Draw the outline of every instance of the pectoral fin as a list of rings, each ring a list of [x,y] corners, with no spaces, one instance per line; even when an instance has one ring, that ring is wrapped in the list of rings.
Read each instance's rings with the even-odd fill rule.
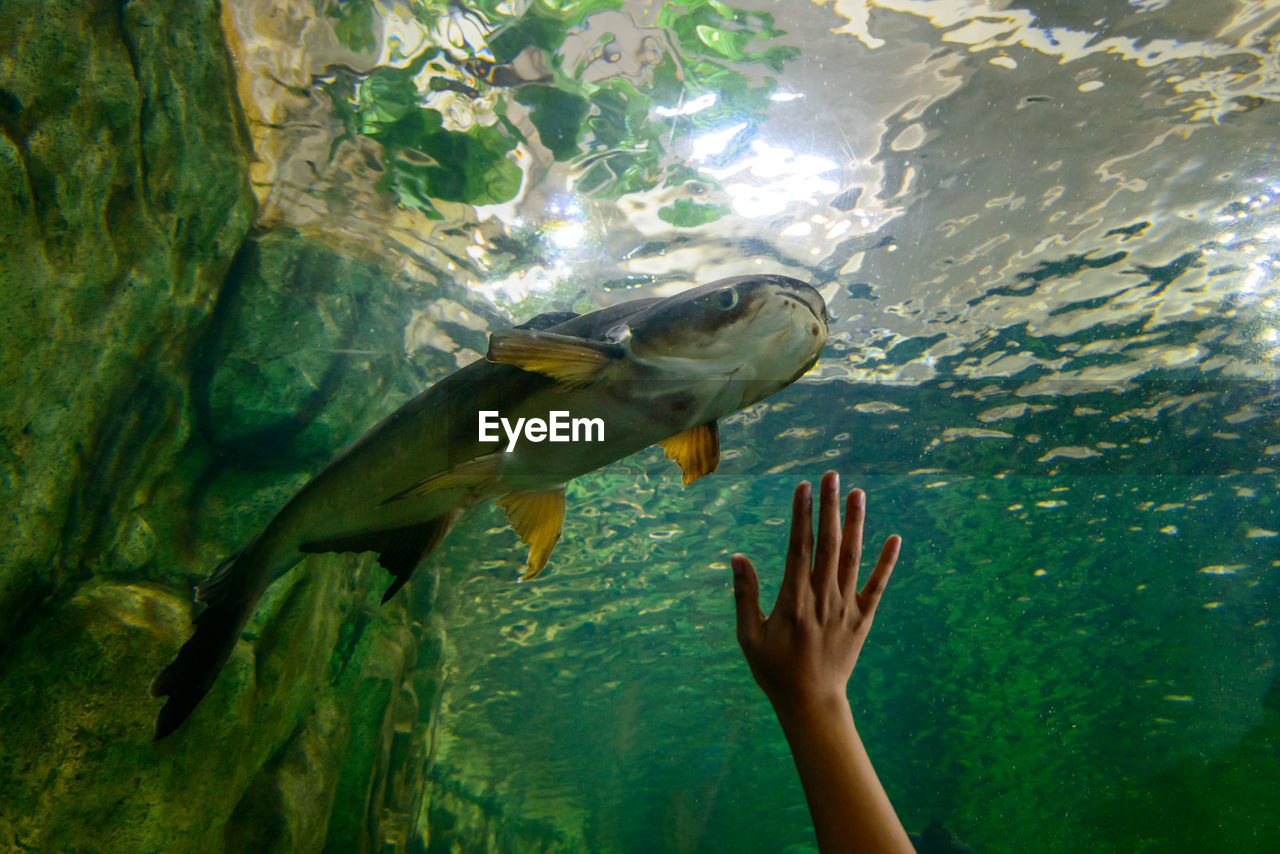
[[[658,443],[663,448],[668,459],[674,460],[681,466],[683,473],[683,483],[687,485],[699,478],[714,471],[718,467],[719,455],[718,424],[714,420],[684,431]]]
[[[394,580],[382,597],[382,603],[387,602],[409,579],[420,562],[441,543],[463,512],[460,508],[420,524],[304,543],[298,548],[306,553],[377,551],[378,563],[394,575]]]
[[[561,534],[565,512],[565,493],[562,487],[551,491],[539,492],[518,491],[502,496],[495,502],[503,509],[510,524],[520,538],[529,548],[525,571],[518,581],[526,581],[535,577],[541,572]]]
[[[514,365],[525,370],[544,374],[555,379],[566,389],[580,388],[594,382],[609,365],[622,357],[623,351],[617,346],[587,339],[528,329],[507,329],[492,334],[486,358],[490,361]]]
[[[475,489],[483,486],[499,476],[503,457],[502,453],[498,452],[485,455],[459,463],[396,494],[379,503],[383,505],[396,501],[412,497],[420,497],[434,491],[456,487]]]

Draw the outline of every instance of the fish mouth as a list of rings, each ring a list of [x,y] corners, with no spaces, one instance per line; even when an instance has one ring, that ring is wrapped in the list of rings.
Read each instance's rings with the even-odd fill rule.
[[[811,370],[819,361],[820,353],[815,353],[813,357],[805,364],[791,377],[787,381],[786,385],[793,383]]]
[[[778,294],[781,298],[795,302],[803,306],[811,312],[815,318],[821,320],[824,325],[828,324],[830,319],[824,303],[820,308],[814,306],[812,302],[804,297],[803,295],[786,291],[782,291]]]

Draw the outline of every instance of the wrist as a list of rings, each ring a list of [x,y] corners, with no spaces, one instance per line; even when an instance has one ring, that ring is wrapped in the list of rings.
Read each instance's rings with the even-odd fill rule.
[[[843,691],[831,691],[821,693],[797,695],[775,698],[770,698],[776,715],[784,729],[799,726],[829,725],[834,722],[852,721],[852,713],[848,699]]]

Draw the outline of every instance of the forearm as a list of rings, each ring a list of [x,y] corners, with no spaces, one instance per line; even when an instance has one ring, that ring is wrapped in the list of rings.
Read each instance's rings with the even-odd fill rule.
[[[857,732],[847,699],[841,697],[792,708],[776,708],[781,725],[790,745],[809,806],[820,851],[824,854],[848,854],[852,852],[896,852],[912,854],[914,849],[881,784]]]

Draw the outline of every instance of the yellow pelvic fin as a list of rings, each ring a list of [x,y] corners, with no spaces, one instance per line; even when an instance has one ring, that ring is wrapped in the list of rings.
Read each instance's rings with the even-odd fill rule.
[[[719,457],[718,422],[712,421],[686,430],[658,443],[663,448],[668,459],[674,460],[681,466],[683,473],[683,483],[687,485],[704,475],[711,473],[718,467]]]
[[[485,485],[499,475],[503,457],[502,452],[496,452],[458,463],[384,500],[381,505],[407,498],[424,496],[433,491],[456,488],[476,489]]]
[[[566,389],[580,388],[594,382],[611,362],[621,357],[621,350],[616,346],[586,339],[526,329],[510,329],[492,333],[486,358],[490,361],[514,365],[528,371],[542,373],[555,379]]]
[[[516,491],[496,499],[498,506],[502,507],[511,526],[529,549],[525,570],[519,581],[526,581],[535,577],[541,572],[561,534],[565,513],[565,491],[563,487],[554,490],[541,492]]]

